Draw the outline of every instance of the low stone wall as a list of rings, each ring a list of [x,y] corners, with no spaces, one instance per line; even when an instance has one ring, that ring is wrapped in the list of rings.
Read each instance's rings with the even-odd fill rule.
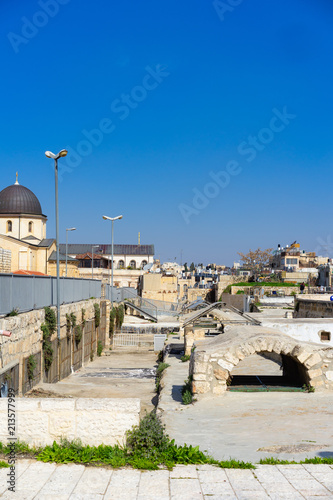
[[[300,342],[286,335],[275,330],[258,326],[238,326],[229,328],[227,333],[219,335],[212,340],[200,343],[191,355],[189,374],[193,376],[192,388],[194,394],[200,395],[206,393],[212,393],[218,395],[225,393],[233,369],[240,361],[254,353],[274,353],[283,357],[286,370],[291,370],[290,359],[295,362],[297,368],[304,377],[304,383],[312,386],[317,390],[333,390],[333,348],[304,342]]]
[[[245,310],[244,309],[244,296],[243,294],[233,295],[226,293],[222,293],[221,301],[227,304],[236,308],[241,311]]]
[[[80,439],[84,445],[98,446],[102,443],[106,445],[124,444],[126,431],[139,424],[140,404],[140,399],[97,399],[81,398],[69,399],[56,398],[34,399],[16,398],[16,437],[20,440],[35,446],[43,446],[52,444],[55,439],[58,443],[62,437],[69,440]],[[0,441],[6,444],[8,437],[7,398],[0,398]]]
[[[245,286],[231,286],[231,295],[235,295],[239,291],[244,291],[245,293],[249,293],[251,289],[254,289],[254,294],[258,296],[260,291],[263,287],[265,293],[271,294],[273,292],[283,292],[287,296],[297,294],[299,294],[300,290],[298,286],[288,286],[284,287],[270,286],[260,286],[260,283],[254,283],[253,285]]]
[[[294,318],[333,318],[333,301],[329,300],[331,295],[306,295],[308,296],[298,295],[295,300],[295,307]]]

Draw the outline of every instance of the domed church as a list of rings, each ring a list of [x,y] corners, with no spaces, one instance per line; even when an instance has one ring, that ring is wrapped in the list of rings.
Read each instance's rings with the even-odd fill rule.
[[[0,192],[0,272],[19,272],[23,274],[56,274],[56,243],[54,239],[46,239],[46,227],[47,217],[43,214],[40,202],[34,193],[30,189],[18,183],[18,175],[16,172],[16,180],[14,184],[7,187]],[[74,263],[73,259],[68,258],[70,269]],[[61,265],[65,261],[65,256],[61,255],[60,257]],[[1,257],[3,262],[5,261],[6,265],[1,265]],[[70,271],[69,276],[74,275]],[[73,265],[76,269],[78,265]],[[10,266],[8,263],[10,257]]]

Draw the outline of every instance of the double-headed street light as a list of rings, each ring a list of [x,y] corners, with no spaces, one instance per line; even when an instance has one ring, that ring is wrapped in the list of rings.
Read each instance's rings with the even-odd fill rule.
[[[59,269],[59,221],[58,198],[58,158],[67,156],[68,150],[64,149],[57,154],[55,154],[49,151],[45,152],[46,157],[54,159],[55,163],[55,198],[56,220],[56,267],[57,277],[56,281],[57,299],[57,336],[60,341],[60,292]]]
[[[117,220],[122,219],[122,215],[115,217],[109,217],[104,215],[103,218],[105,220],[109,220],[112,222],[111,237],[111,306],[113,306],[113,271],[114,267],[113,262],[114,242],[114,221]]]
[[[66,268],[65,275],[67,278],[67,268],[68,252],[68,231],[74,231],[77,229],[73,227],[74,228],[66,228]]]

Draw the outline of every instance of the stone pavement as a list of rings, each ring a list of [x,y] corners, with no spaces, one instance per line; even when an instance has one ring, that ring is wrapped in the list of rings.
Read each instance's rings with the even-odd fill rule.
[[[258,465],[255,470],[223,469],[209,465],[176,466],[173,470],[143,471],[128,469],[113,470],[101,467],[89,467],[73,464],[59,465],[28,460],[19,460],[17,464],[16,493],[9,492],[6,485],[8,469],[0,469],[0,498],[26,500],[30,499],[85,500],[91,499],[138,500],[194,500],[198,499],[217,500],[259,500],[264,499],[295,500],[299,499],[316,500],[333,499],[333,465]]]

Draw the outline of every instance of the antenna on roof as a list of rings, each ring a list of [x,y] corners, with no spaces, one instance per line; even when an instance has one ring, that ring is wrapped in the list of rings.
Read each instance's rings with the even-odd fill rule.
[[[15,185],[19,185],[18,178],[18,172],[16,172],[16,180]]]

